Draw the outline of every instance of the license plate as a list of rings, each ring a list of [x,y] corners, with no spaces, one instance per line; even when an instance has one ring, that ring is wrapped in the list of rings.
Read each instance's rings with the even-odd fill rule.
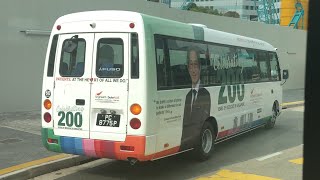
[[[102,126],[115,127],[119,127],[120,123],[120,115],[112,114],[98,114],[96,124],[98,126]]]

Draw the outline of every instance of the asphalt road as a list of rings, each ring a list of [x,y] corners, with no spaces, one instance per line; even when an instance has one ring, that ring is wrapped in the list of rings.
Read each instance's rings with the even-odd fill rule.
[[[56,155],[59,153],[50,152],[46,150],[42,144],[41,139],[41,127],[40,112],[17,112],[15,113],[1,113],[0,116],[0,170],[6,168],[16,165],[54,155]]]
[[[214,172],[227,167],[240,167],[241,171],[251,171],[275,175],[279,178],[284,179],[301,179],[302,175],[302,168],[293,169],[289,166],[285,166],[283,161],[287,162],[289,157],[293,158],[292,155],[296,155],[295,158],[302,157],[302,150],[298,148],[303,142],[303,107],[284,110],[273,129],[269,130],[262,128],[240,136],[228,141],[223,142],[217,145],[213,157],[207,161],[203,162],[196,162],[191,158],[189,153],[186,153],[152,162],[143,163],[132,166],[127,162],[103,159],[78,166],[65,169],[34,178],[35,180],[48,179],[70,180],[93,179],[126,179],[130,180],[139,179],[139,180],[146,179],[150,180],[165,179],[190,179]],[[262,165],[257,161],[252,160],[270,154],[281,151],[286,152],[292,152],[285,155],[277,157],[278,163],[274,161]],[[298,149],[293,151],[287,149]]]

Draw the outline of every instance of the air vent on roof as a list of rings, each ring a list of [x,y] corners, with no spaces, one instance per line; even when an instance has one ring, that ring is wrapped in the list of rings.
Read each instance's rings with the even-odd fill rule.
[[[207,26],[203,24],[199,24],[189,23],[188,24],[201,27],[206,28],[207,28]]]

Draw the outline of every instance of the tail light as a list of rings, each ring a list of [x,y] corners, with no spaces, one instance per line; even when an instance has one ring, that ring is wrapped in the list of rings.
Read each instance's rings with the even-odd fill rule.
[[[51,143],[58,144],[58,140],[57,139],[53,139],[49,138],[47,139],[48,143]]]
[[[48,99],[47,98],[44,102],[44,106],[47,110],[51,109],[52,105],[51,101]]]
[[[129,151],[134,151],[134,146],[120,146],[120,150]]]
[[[131,113],[135,115],[137,115],[141,113],[142,109],[140,105],[138,104],[132,104],[130,108]]]
[[[133,118],[132,120],[131,118],[130,124],[131,128],[135,129],[139,129],[141,126],[141,121],[137,118]]]
[[[47,121],[47,123],[51,122],[51,114],[47,112],[43,115],[45,116],[43,117],[46,123]]]

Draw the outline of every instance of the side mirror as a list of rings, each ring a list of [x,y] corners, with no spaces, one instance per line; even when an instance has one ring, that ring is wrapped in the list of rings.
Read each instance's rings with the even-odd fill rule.
[[[287,80],[289,77],[289,72],[286,68],[286,70],[283,70],[283,76],[282,74],[283,79]]]

